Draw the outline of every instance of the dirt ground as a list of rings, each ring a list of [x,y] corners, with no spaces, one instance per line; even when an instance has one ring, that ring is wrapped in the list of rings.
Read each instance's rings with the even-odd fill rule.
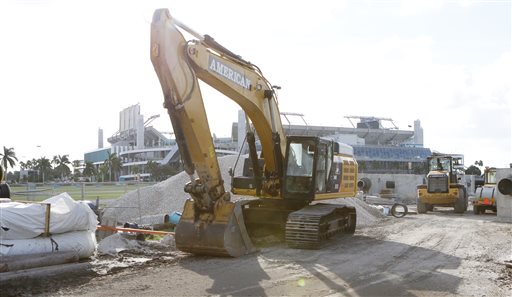
[[[219,258],[189,255],[179,252],[166,252],[153,255],[127,255],[115,261],[131,263],[125,268],[111,269],[108,273],[57,281],[52,281],[14,288],[8,292],[18,295],[70,296],[293,296],[512,296],[512,269],[505,266],[504,262],[512,259],[512,224],[496,222],[496,216],[490,213],[478,216],[469,211],[463,215],[454,214],[452,209],[442,209],[432,213],[407,216],[400,219],[389,217],[370,227],[358,228],[354,236],[342,236],[330,241],[322,250],[304,250],[288,249],[282,244],[262,248],[260,252],[239,258]]]

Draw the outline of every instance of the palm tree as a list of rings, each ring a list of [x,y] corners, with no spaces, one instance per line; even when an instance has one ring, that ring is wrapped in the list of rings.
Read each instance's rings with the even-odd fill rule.
[[[109,167],[104,164],[100,166],[98,170],[98,181],[100,177],[103,182],[105,181],[105,177],[108,173],[109,171]]]
[[[114,180],[116,180],[117,181],[122,169],[122,161],[119,157],[115,156],[112,160],[112,169],[114,176]]]
[[[34,158],[30,161],[31,160],[27,161],[27,166],[29,166],[29,169],[37,169],[38,164],[38,160],[37,160]]]
[[[108,154],[107,158],[104,163],[107,167],[109,171],[109,181],[112,181],[112,176],[113,172],[115,177],[116,173],[120,172],[122,168],[122,164],[121,160],[117,155],[116,153],[112,153],[108,152]]]
[[[147,162],[146,166],[147,170],[151,175],[151,179],[156,181],[158,177],[158,171],[160,164],[152,160],[151,160]]]
[[[82,176],[82,174],[79,168],[81,165],[81,161],[79,160],[73,160],[71,163],[73,167],[73,179],[75,179],[76,181],[77,178]]]
[[[74,170],[73,170],[76,174],[76,172],[81,165],[81,161],[79,160],[74,160],[73,159],[72,164]]]
[[[97,173],[96,166],[91,162],[86,160],[84,170],[82,173],[85,177],[90,177],[97,176],[98,172]],[[89,181],[92,181],[92,177],[91,180]]]
[[[53,159],[52,163],[55,164],[55,170],[59,173],[60,173],[61,180],[64,180],[64,176],[65,176],[69,175],[70,171],[68,164],[72,164],[69,160],[68,155],[57,155],[59,156],[54,156]]]
[[[140,171],[140,167],[136,166],[133,166],[132,170],[132,174],[135,175],[139,174],[141,170]]]
[[[111,173],[111,162],[113,157],[115,153],[113,154],[109,152],[107,152],[107,157],[104,162],[103,165],[104,167],[108,168],[109,175],[109,179],[110,179]],[[102,169],[102,166],[100,166],[99,171],[103,170]]]
[[[12,169],[18,160],[15,153],[13,148],[6,148],[4,145],[3,149],[3,153],[0,153],[1,160],[1,164],[4,168],[7,173],[7,171],[9,165]]]
[[[42,157],[36,161],[37,163],[36,168],[41,172],[42,176],[42,181],[44,185],[45,176],[45,173],[51,172],[52,168],[51,163],[49,159],[45,157]]]
[[[89,161],[86,161],[85,166],[83,173],[84,176],[89,177],[93,176],[97,174],[96,169],[93,163]]]

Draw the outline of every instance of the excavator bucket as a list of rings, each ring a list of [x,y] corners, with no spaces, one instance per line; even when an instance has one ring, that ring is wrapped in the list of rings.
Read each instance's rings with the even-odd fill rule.
[[[243,202],[226,202],[216,210],[215,218],[210,223],[195,219],[194,201],[190,199],[186,201],[181,218],[176,228],[175,235],[176,246],[179,250],[196,254],[219,256],[224,256],[237,257],[257,251],[248,235],[244,222],[242,208]]]

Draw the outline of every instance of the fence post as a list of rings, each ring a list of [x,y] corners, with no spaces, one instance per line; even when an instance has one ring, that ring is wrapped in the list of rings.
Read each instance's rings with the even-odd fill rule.
[[[103,221],[102,215],[102,211],[100,211],[100,206],[99,202],[100,196],[97,196],[96,199],[96,206],[97,218],[100,224],[102,224],[102,219]]]
[[[46,203],[45,206],[45,226],[43,236],[46,237],[50,236],[50,219],[51,209],[51,205],[50,203]]]
[[[81,200],[84,200],[85,184],[83,181],[81,184]]]
[[[140,176],[141,175],[137,174],[137,192],[138,200],[139,216],[139,224],[142,224],[141,213],[141,209],[140,192]]]

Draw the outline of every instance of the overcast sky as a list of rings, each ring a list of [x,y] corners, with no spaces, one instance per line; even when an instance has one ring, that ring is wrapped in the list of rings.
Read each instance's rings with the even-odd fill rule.
[[[304,113],[309,125],[351,125],[343,118],[350,115],[392,118],[400,129],[407,129],[418,118],[424,129],[424,146],[440,152],[465,154],[467,167],[479,159],[487,166],[507,167],[512,161],[512,129],[511,114],[512,100],[511,1],[436,1],[432,0],[378,1],[222,1],[101,1],[1,0],[0,6],[0,147],[13,147],[20,161],[47,156],[69,154],[71,160],[83,159],[83,153],[96,149],[98,127],[104,130],[105,140],[119,129],[119,111],[138,102],[145,119],[157,114],[162,116],[152,123],[160,131],[173,131],[162,104],[163,100],[160,86],[149,57],[150,21],[155,8],[168,8],[173,16],[202,34],[209,34],[230,50],[259,66],[271,83],[283,87],[279,92],[280,111]],[[212,131],[218,136],[230,136],[232,122],[237,121],[237,106],[204,84],[203,90]]]

